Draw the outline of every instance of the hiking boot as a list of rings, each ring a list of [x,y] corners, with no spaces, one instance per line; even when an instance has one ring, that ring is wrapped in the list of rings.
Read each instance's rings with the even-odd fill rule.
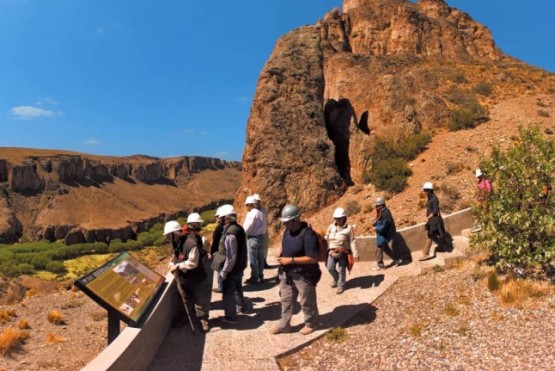
[[[343,287],[339,287],[336,292],[338,294],[342,294],[344,292],[344,288]]]
[[[259,284],[260,282],[258,278],[252,277],[244,281],[245,284]]]
[[[229,318],[231,317],[222,316],[218,318],[220,319],[219,320],[224,323],[233,325],[237,324],[237,319]]]
[[[396,267],[397,266],[402,265],[403,261],[403,259],[396,259],[398,260],[394,260],[391,265],[392,267]]]
[[[386,269],[385,268],[385,266],[383,265],[378,265],[374,267],[373,270],[377,271],[382,270]]]
[[[300,330],[300,333],[303,335],[308,335],[314,332],[315,328],[310,327],[306,325]]]
[[[277,335],[275,334],[287,333],[291,331],[291,329],[289,326],[285,327],[283,327],[279,325],[275,324],[277,325],[272,326],[271,329],[272,334]]]
[[[201,319],[200,321],[201,327],[203,332],[209,332],[210,328],[209,323],[207,319]]]
[[[335,281],[334,280],[331,284],[332,289],[333,288],[336,288],[337,286],[337,282]]]

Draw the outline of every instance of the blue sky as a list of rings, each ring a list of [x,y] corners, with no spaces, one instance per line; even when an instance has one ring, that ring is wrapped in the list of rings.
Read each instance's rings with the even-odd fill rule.
[[[168,0],[159,1],[121,0],[0,0],[0,146],[60,149],[103,155],[121,156],[142,154],[159,157],[190,155],[217,157],[228,160],[241,160],[248,116],[258,76],[277,39],[288,31],[306,24],[313,24],[332,8],[341,6],[341,0],[260,0],[208,1]],[[555,3],[551,0],[530,0],[526,2],[491,0],[447,0],[448,4],[466,12],[491,30],[498,46],[505,52],[533,65],[555,72]]]

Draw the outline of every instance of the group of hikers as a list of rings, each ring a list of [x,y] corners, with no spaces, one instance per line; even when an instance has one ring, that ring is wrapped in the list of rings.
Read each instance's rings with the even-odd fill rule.
[[[242,225],[238,223],[236,210],[232,204],[221,205],[216,212],[217,226],[213,233],[211,246],[205,249],[203,239],[200,234],[204,222],[198,213],[191,213],[183,227],[176,221],[168,221],[164,227],[164,233],[172,243],[173,251],[169,269],[175,276],[181,297],[172,324],[177,328],[189,322],[193,330],[195,329],[189,307],[194,308],[196,321],[206,333],[211,328],[208,319],[211,295],[212,271],[216,274],[218,284],[212,291],[222,294],[224,314],[217,320],[229,325],[237,324],[238,313],[249,313],[250,306],[243,293],[243,284],[255,285],[264,282],[264,269],[269,267],[266,261],[268,250],[268,215],[259,195],[255,194],[246,197],[245,204],[248,211]],[[304,326],[299,332],[304,335],[310,334],[318,327],[319,319],[316,286],[322,274],[318,263],[319,251],[322,247],[321,238],[301,216],[301,209],[295,204],[286,204],[281,211],[280,221],[285,229],[276,256],[278,267],[277,279],[281,304],[281,319],[270,329],[273,334],[290,332],[294,305],[299,301],[304,317]],[[338,207],[333,212],[333,220],[323,237],[327,242],[326,267],[332,278],[332,286],[339,295],[345,291],[346,272],[359,257],[353,227],[347,223],[347,214],[344,208]],[[376,213],[373,224],[376,234],[376,271],[403,264],[403,257],[391,245],[397,232],[394,219],[383,197],[376,197],[374,204]],[[433,258],[435,253],[431,251],[432,241],[441,248],[445,243],[445,229],[437,197],[432,182],[425,182],[421,188],[427,197],[426,218],[427,239],[422,260]],[[243,274],[249,263],[252,275],[243,282]],[[387,267],[384,263],[384,253],[393,260]],[[480,183],[483,174],[478,169],[476,175]]]

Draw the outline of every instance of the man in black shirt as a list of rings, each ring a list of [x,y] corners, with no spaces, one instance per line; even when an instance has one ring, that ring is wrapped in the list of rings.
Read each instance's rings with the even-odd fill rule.
[[[304,316],[305,324],[299,333],[306,335],[312,333],[318,326],[319,317],[316,293],[316,285],[321,275],[317,259],[318,255],[318,241],[315,232],[304,222],[300,220],[300,209],[295,205],[286,205],[282,211],[280,220],[284,223],[285,229],[282,240],[282,248],[278,255],[277,260],[280,265],[279,278],[279,284],[281,304],[281,319],[272,329],[273,334],[285,333],[291,330],[290,323],[293,312],[293,307],[298,297]]]

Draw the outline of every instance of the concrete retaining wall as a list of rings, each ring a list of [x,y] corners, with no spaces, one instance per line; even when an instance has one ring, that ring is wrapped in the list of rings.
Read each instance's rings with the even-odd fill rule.
[[[93,360],[82,369],[86,371],[113,370],[147,370],[152,361],[156,355],[157,351],[165,339],[170,326],[173,313],[175,306],[175,300],[177,293],[173,274],[168,273],[166,276],[166,286],[158,301],[141,328],[126,327],[114,341],[107,347]]]
[[[416,225],[398,230],[397,236],[393,239],[393,245],[395,250],[400,252],[404,256],[409,256],[412,252],[422,250],[427,239],[426,231],[424,227],[425,222]],[[471,228],[474,222],[474,218],[470,209],[467,209],[454,213],[444,217],[444,223],[448,234],[452,236],[460,235],[463,229]],[[357,246],[359,253],[360,259],[364,261],[375,261],[376,236],[361,236],[357,238]]]

